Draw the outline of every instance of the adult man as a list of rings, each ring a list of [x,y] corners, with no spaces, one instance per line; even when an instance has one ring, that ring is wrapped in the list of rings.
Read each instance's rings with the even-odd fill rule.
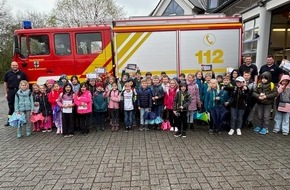
[[[9,110],[8,114],[8,118],[12,115],[14,111],[14,107],[15,95],[18,90],[20,81],[23,80],[27,80],[27,77],[25,73],[19,70],[19,68],[18,63],[13,61],[11,64],[11,69],[5,73],[4,78],[4,88],[5,98],[7,99],[8,103]],[[7,120],[7,122],[5,125],[5,126],[9,126],[9,122]]]
[[[282,71],[277,64],[274,63],[274,59],[272,55],[268,55],[266,62],[266,64],[261,67],[259,73],[260,74],[264,73],[265,71],[269,71],[272,75],[272,81],[270,82],[274,82],[272,83],[277,84],[279,82],[279,78],[282,73]]]
[[[241,65],[239,68],[239,73],[242,77],[243,76],[245,71],[250,71],[251,75],[251,79],[256,83],[257,83],[257,80],[258,70],[256,65],[252,64],[252,59],[250,55],[247,55],[245,58],[245,64]]]

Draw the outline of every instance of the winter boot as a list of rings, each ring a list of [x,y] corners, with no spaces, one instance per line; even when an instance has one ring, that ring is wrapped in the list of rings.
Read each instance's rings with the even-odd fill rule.
[[[21,138],[22,136],[22,128],[18,128],[17,131],[17,138]]]
[[[27,127],[26,125],[26,135],[28,138],[31,134],[31,130],[30,127]]]
[[[194,125],[193,123],[190,123],[189,127],[193,132],[195,130]]]

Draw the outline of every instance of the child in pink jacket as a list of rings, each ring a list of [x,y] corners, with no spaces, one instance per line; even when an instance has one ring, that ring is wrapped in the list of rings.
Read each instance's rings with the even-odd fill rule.
[[[108,100],[109,104],[108,104],[110,119],[111,120],[110,123],[112,127],[111,130],[112,132],[120,130],[119,129],[119,107],[120,97],[120,93],[118,90],[118,86],[116,82],[113,82],[112,85],[112,89],[107,92],[106,97],[108,97]]]
[[[74,102],[77,107],[77,113],[79,114],[80,120],[80,125],[81,133],[86,135],[87,134],[89,133],[89,127],[90,115],[92,111],[92,96],[89,90],[88,89],[88,85],[87,87],[86,83],[82,83],[80,87],[78,94],[77,92],[74,98]]]
[[[169,87],[165,93],[164,99],[164,103],[165,117],[164,115],[165,120],[169,120],[171,126],[170,131],[178,131],[177,127],[173,127],[174,125],[174,116],[173,111],[174,99],[176,94],[178,90],[178,84],[176,80],[172,79],[169,82]]]
[[[201,108],[201,105],[199,89],[198,85],[196,83],[196,79],[194,74],[188,74],[187,78],[188,90],[188,91],[191,96],[191,102],[188,108],[187,117],[187,122],[190,128],[190,129],[194,130],[194,126],[193,123],[194,119],[193,116],[194,112],[196,112],[198,108]]]

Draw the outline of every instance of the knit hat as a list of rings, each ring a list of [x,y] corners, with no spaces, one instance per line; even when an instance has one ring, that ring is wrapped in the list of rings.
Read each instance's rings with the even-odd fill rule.
[[[97,82],[96,84],[96,88],[101,87],[103,88],[103,83],[101,82]]]
[[[68,79],[67,75],[64,74],[60,76],[60,80],[63,79],[69,80]]]
[[[235,81],[238,82],[245,82],[245,80],[242,76],[238,76],[240,77],[237,77]]]
[[[52,79],[48,79],[47,82],[49,84],[54,84],[55,82],[56,81]]]

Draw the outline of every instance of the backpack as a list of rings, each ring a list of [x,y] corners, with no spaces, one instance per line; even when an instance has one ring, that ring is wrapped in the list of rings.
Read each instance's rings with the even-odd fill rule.
[[[274,83],[272,82],[270,82],[270,87],[271,91],[273,91],[275,87]],[[261,86],[261,82],[260,84],[259,82],[257,87],[260,87]]]
[[[113,89],[111,89],[109,93],[108,100],[109,103],[110,101],[110,100]],[[117,88],[118,94],[119,95],[120,94],[119,90]]]

